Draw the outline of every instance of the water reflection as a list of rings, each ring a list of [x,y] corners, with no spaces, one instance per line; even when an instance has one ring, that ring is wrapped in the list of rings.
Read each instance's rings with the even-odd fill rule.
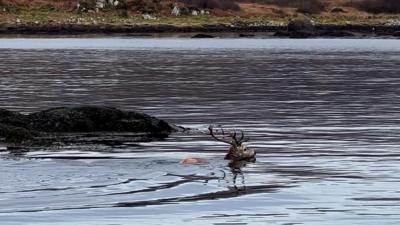
[[[288,48],[259,47],[259,40],[250,48],[202,48],[190,48],[189,39],[186,48],[174,49],[108,49],[1,49],[0,54],[0,107],[25,112],[63,105],[108,105],[130,110],[137,110],[156,115],[183,126],[206,131],[208,124],[221,124],[225,127],[241,129],[250,137],[249,147],[257,150],[257,161],[232,164],[223,159],[229,146],[214,141],[200,132],[176,134],[163,141],[147,143],[122,142],[109,147],[100,143],[77,146],[72,144],[53,148],[9,152],[4,147],[0,148],[0,179],[4,181],[0,188],[0,217],[3,223],[20,224],[27,221],[31,224],[81,224],[88,221],[93,224],[131,224],[133,220],[139,224],[182,223],[200,224],[209,223],[288,224],[362,224],[366,225],[395,224],[400,220],[398,200],[399,196],[400,152],[399,102],[397,98],[400,94],[399,70],[400,56],[396,42],[391,41],[384,44],[394,46],[390,51],[377,45],[370,48],[364,43],[350,42],[355,47],[345,50],[336,43],[329,46],[328,41],[311,40],[319,46],[323,44],[328,47],[307,49],[301,42],[293,41]],[[186,166],[178,163],[186,157],[198,157],[207,160],[208,164]]]

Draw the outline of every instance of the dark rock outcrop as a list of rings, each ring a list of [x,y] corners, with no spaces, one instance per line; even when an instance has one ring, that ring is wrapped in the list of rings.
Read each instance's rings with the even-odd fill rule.
[[[114,34],[130,36],[137,36],[173,33],[180,33],[183,35],[188,33],[209,34],[214,34],[218,37],[228,35],[229,38],[232,33],[257,33],[257,36],[267,36],[298,38],[331,37],[349,37],[354,36],[359,38],[380,37],[386,38],[399,37],[400,26],[395,24],[391,25],[379,25],[371,24],[355,25],[315,24],[312,31],[305,31],[300,27],[310,27],[302,25],[296,18],[291,21],[290,30],[298,30],[296,31],[289,31],[287,26],[273,25],[268,25],[252,26],[245,23],[235,26],[223,24],[195,26],[152,25],[139,25],[135,26],[119,25],[103,25],[71,24],[40,24],[0,25],[0,35],[13,35],[17,34],[26,35],[70,35],[93,34],[98,34],[109,35]]]
[[[318,35],[315,31],[315,27],[311,19],[310,19],[304,15],[300,14],[297,17],[290,20],[287,26],[287,30],[285,31],[279,31],[274,34],[274,36],[280,37],[301,38],[305,38],[314,37]]]
[[[291,19],[288,24],[287,28],[289,32],[313,32],[315,29],[314,25],[311,19],[305,16],[300,14],[295,18]]]
[[[355,35],[354,33],[346,31],[340,30],[329,30],[325,31],[322,31],[318,32],[318,36],[325,37],[354,37]]]
[[[276,31],[273,36],[278,37],[298,38],[309,38],[316,37],[317,35],[317,34],[313,32],[299,31],[292,32],[286,31]]]
[[[396,31],[398,32],[394,32],[393,35],[395,37],[400,37],[400,31]]]
[[[286,30],[279,30],[273,34],[277,37],[301,38],[329,37],[340,38],[354,37],[357,35],[356,30],[351,29],[351,27],[337,26],[314,25],[313,21],[309,18],[303,15],[300,15],[295,18],[290,20]]]
[[[164,121],[145,114],[129,111],[123,111],[115,108],[86,106],[87,107],[63,107],[46,110],[26,115],[21,114],[2,109],[0,109],[0,138],[3,138],[6,143],[34,143],[40,140],[60,141],[77,142],[85,141],[85,137],[91,137],[86,140],[117,140],[122,141],[124,137],[134,137],[134,140],[149,140],[167,137],[175,128]],[[110,136],[115,137],[110,139]]]

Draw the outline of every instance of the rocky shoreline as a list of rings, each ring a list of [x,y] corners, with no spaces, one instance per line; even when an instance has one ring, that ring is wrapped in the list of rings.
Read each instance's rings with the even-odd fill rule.
[[[123,111],[115,108],[105,107],[86,106],[82,107],[63,107],[50,109],[26,115],[10,111],[4,109],[0,109],[0,141],[4,143],[9,147],[17,147],[36,146],[74,143],[109,144],[122,143],[127,141],[132,142],[158,140],[169,136],[177,128],[160,119],[141,113],[130,111]]]
[[[400,38],[400,26],[376,25],[314,25],[312,29],[298,29],[292,30],[287,26],[242,26],[214,25],[190,26],[158,25],[139,25],[135,26],[117,25],[88,25],[67,24],[63,25],[18,25],[0,26],[0,36],[19,35],[92,35],[112,35],[143,36],[171,35],[181,34],[182,36],[195,35],[201,33],[210,34],[207,36],[199,35],[203,37],[224,37],[228,36],[232,37],[267,37],[290,38],[311,38],[324,37],[369,38],[373,37],[386,38]]]

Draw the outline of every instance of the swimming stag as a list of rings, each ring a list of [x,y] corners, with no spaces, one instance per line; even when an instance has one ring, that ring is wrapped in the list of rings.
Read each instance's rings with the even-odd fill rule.
[[[248,161],[251,160],[255,160],[255,157],[256,153],[254,150],[248,149],[244,143],[248,141],[249,139],[245,137],[243,131],[240,131],[240,132],[239,136],[236,131],[236,130],[225,132],[223,128],[216,129],[215,130],[213,125],[210,125],[208,129],[209,131],[209,135],[211,135],[215,140],[229,144],[230,146],[229,150],[225,157],[225,159],[227,159],[233,161],[239,161],[244,160]]]

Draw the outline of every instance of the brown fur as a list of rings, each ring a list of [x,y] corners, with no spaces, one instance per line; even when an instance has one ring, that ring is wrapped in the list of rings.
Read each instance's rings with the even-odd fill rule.
[[[204,159],[200,158],[187,158],[185,159],[184,159],[180,162],[181,164],[190,165],[196,165],[209,163]]]
[[[233,160],[235,161],[246,160],[254,158],[256,154],[254,150],[249,149],[243,144],[242,144],[238,146],[231,145],[228,152],[225,157],[225,159]]]

